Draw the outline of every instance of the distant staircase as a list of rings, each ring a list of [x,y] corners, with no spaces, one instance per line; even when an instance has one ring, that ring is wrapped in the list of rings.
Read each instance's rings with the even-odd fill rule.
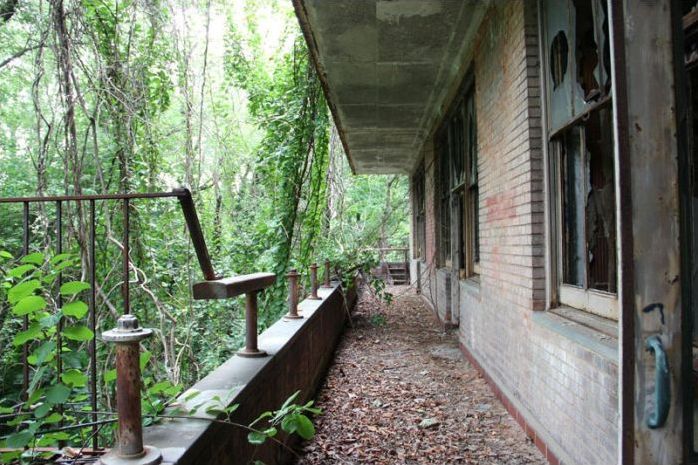
[[[410,281],[409,276],[409,268],[407,262],[394,262],[390,263],[386,263],[387,267],[388,282],[392,281],[393,285],[398,285],[409,284]]]
[[[372,249],[378,253],[379,259],[379,266],[373,272],[374,276],[383,280],[390,285],[404,285],[410,283],[409,254],[409,247],[398,247],[396,248],[380,248]]]

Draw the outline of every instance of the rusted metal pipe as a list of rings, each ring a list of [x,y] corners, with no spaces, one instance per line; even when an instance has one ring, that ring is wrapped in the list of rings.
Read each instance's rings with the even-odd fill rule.
[[[140,341],[145,339],[152,335],[152,330],[140,327],[138,320],[134,315],[126,314],[119,318],[115,329],[104,332],[102,336],[105,342],[112,342],[116,344],[116,359],[117,381],[116,389],[118,421],[118,443],[116,448],[101,458],[101,463],[105,465],[120,465],[124,464],[139,465],[154,465],[161,462],[162,456],[157,448],[143,445],[142,415],[141,408],[141,389],[142,383],[139,359]]]
[[[253,291],[245,293],[246,301],[246,344],[245,348],[237,352],[238,356],[250,358],[267,356],[266,352],[258,348],[257,322],[258,316],[258,310],[257,299],[258,291]]]
[[[318,292],[319,283],[318,282],[318,277],[317,273],[318,267],[317,263],[310,264],[311,293],[311,296],[307,299],[312,300],[321,300],[321,297],[319,297]]]
[[[284,318],[289,320],[296,319],[300,319],[304,317],[300,315],[298,313],[299,288],[298,283],[299,274],[296,269],[292,269],[287,275],[289,282],[289,311]]]
[[[122,261],[122,271],[123,277],[122,290],[124,313],[126,314],[130,314],[130,284],[129,280],[130,266],[130,247],[129,243],[130,229],[130,206],[129,199],[123,199],[123,238]]]
[[[331,288],[330,277],[330,261],[326,258],[324,265],[324,283],[322,287],[325,288]]]
[[[172,191],[177,194],[184,217],[189,231],[193,246],[203,274],[206,280],[213,280],[218,279],[213,267],[196,210],[194,202],[190,190],[183,188],[179,188]]]
[[[89,326],[93,334],[96,330],[96,208],[95,201],[93,198],[89,203],[90,230],[89,235],[89,265],[90,298],[89,301]],[[92,424],[98,421],[97,412],[97,360],[96,337],[89,342],[88,350],[90,358],[90,403],[92,410]],[[99,431],[98,427],[95,423],[92,427],[92,443],[94,451],[99,449]]]
[[[22,386],[21,399],[27,401],[29,382],[29,366],[28,362],[29,350],[29,343],[25,342],[22,347],[23,382]],[[25,256],[29,254],[29,239],[30,235],[29,226],[29,202],[23,202],[23,255]],[[22,325],[23,331],[27,331],[29,326],[29,319],[28,315],[24,315]]]

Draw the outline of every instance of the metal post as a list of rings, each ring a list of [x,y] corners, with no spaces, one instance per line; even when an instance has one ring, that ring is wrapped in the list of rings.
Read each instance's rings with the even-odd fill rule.
[[[90,289],[89,312],[89,326],[93,333],[96,333],[96,229],[95,199],[89,200],[90,212],[90,218],[89,273]],[[96,337],[89,342],[90,367],[90,402],[92,410],[92,422],[95,423],[92,427],[92,444],[95,451],[99,448],[99,439],[98,428],[96,424],[98,420],[97,415],[97,370]]]
[[[190,235],[194,249],[202,271],[206,280],[213,280],[218,279],[213,268],[200,223],[196,211],[191,192],[187,189],[181,188],[174,191],[177,194]]]
[[[238,356],[251,358],[256,357],[263,357],[267,355],[266,352],[258,348],[257,322],[258,312],[257,299],[258,291],[254,291],[246,293],[246,344],[245,348],[237,352]]]
[[[330,279],[330,261],[326,258],[324,265],[324,274],[325,272],[324,279],[324,283],[322,287],[325,288],[331,288]]]
[[[310,264],[311,293],[311,296],[307,299],[312,300],[321,300],[321,297],[318,296],[318,278],[317,273],[318,267],[317,263]]]
[[[56,340],[56,378],[60,380],[63,371],[62,346],[63,319],[61,315],[57,323]],[[59,255],[63,253],[63,226],[62,219],[63,215],[62,202],[57,200],[56,205],[56,254]],[[63,303],[63,299],[60,290],[63,280],[63,276],[62,271],[58,273],[56,285],[59,291],[56,300],[57,307],[62,309]],[[64,410],[62,404],[58,406],[58,412],[61,416],[59,426],[64,426],[63,414]],[[59,441],[59,448],[65,445],[63,441]]]
[[[29,350],[29,343],[25,342],[22,347],[23,382],[23,387],[21,395],[22,400],[26,400],[28,395],[29,379],[29,366],[28,362]],[[29,239],[30,235],[29,228],[29,202],[23,202],[23,255],[25,256],[29,254]],[[29,319],[27,314],[23,318],[22,329],[27,332],[29,325]]]
[[[152,329],[140,328],[138,320],[135,315],[123,315],[118,319],[116,328],[102,333],[103,341],[116,343],[117,397],[118,427],[118,444],[116,448],[101,458],[101,464],[106,465],[152,465],[159,464],[162,459],[161,452],[156,448],[143,445],[141,402],[141,387],[142,383],[139,359],[140,341],[152,335]]]
[[[289,282],[289,312],[283,317],[290,320],[294,319],[300,319],[304,317],[298,314],[298,281],[299,275],[295,269],[292,269],[287,275]]]
[[[123,276],[122,291],[124,311],[125,314],[130,314],[130,303],[129,274],[130,270],[129,263],[130,248],[129,246],[130,224],[129,213],[130,215],[129,206],[129,199],[123,199],[123,251],[122,258]]]

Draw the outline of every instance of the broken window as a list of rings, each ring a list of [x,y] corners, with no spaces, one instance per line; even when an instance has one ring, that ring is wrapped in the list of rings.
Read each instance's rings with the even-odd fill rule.
[[[459,270],[460,277],[466,277],[478,273],[479,251],[478,215],[477,132],[474,104],[474,87],[470,76],[463,87],[463,91],[455,101],[436,137],[436,146],[441,174],[440,178],[441,212],[441,246],[440,250],[441,264]]]
[[[543,50],[546,54],[548,87],[549,111],[549,120],[551,131],[557,131],[568,126],[571,120],[586,113],[593,104],[602,104],[610,98],[611,86],[610,63],[610,47],[608,31],[608,17],[606,0],[558,0],[543,3],[543,26],[545,30],[546,44]]]
[[[561,145],[562,215],[563,282],[574,286],[616,293],[616,248],[615,199],[612,125],[610,108],[605,108],[597,112],[593,112],[585,123],[565,131],[555,143]]]
[[[425,205],[425,181],[424,166],[423,162],[417,169],[412,179],[413,191],[413,205],[414,223],[413,250],[414,258],[425,258],[426,240]]]
[[[605,301],[596,294],[591,297],[587,290],[600,291],[611,294],[617,292],[616,213],[613,126],[607,8],[606,0],[561,0],[544,3],[543,16],[545,62],[549,70],[546,101],[548,110],[547,125],[550,145],[551,189],[557,195],[552,200],[558,213],[553,230],[558,231],[557,249],[559,268],[556,274],[561,285],[558,297],[561,303],[589,310],[607,317],[617,318],[616,301]]]

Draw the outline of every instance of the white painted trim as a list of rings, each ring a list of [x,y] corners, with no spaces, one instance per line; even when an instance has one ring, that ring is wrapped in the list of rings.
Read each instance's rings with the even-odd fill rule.
[[[585,290],[581,288],[565,284],[560,284],[560,303],[577,309],[584,310],[597,315],[614,320],[618,320],[618,304],[617,295],[601,291],[590,289]]]

